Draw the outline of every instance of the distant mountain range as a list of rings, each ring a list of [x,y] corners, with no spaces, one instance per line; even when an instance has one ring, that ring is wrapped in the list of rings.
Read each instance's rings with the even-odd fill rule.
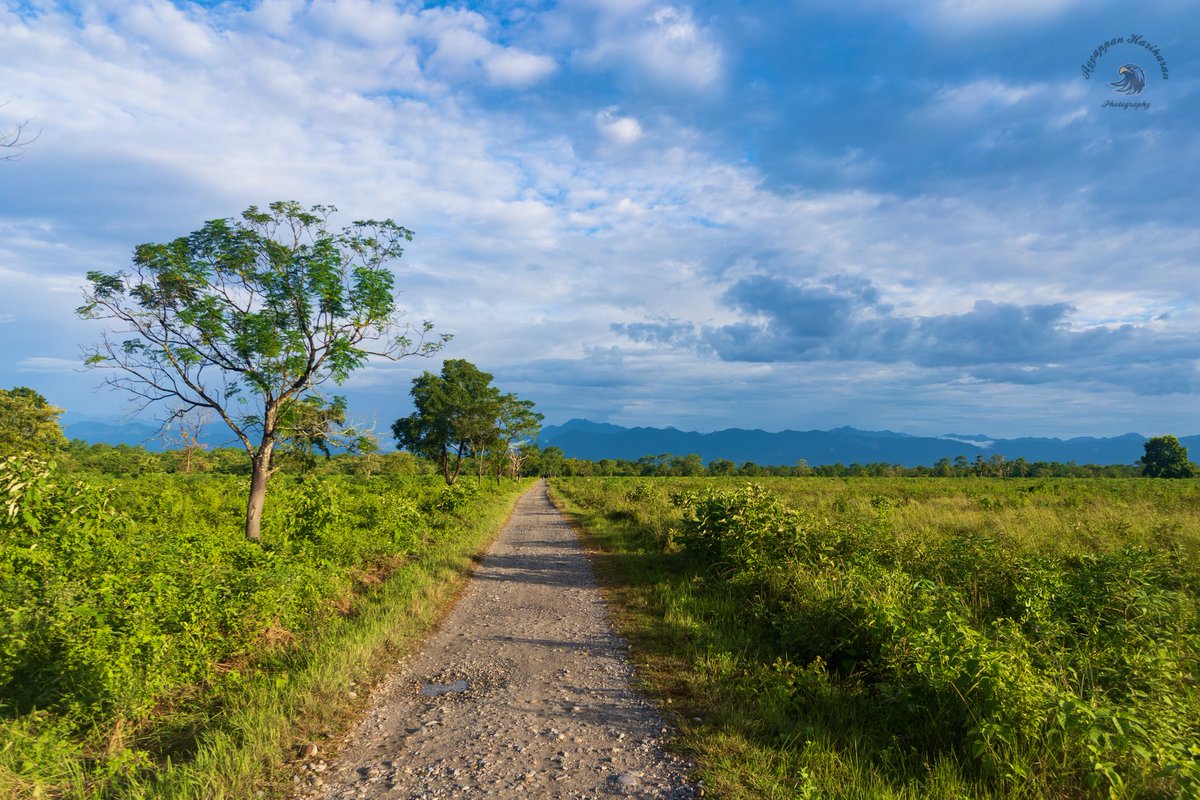
[[[793,465],[802,458],[810,465],[886,463],[907,466],[931,465],[943,458],[953,459],[961,455],[974,462],[976,456],[1003,455],[1006,460],[1074,462],[1081,464],[1134,464],[1143,454],[1146,437],[1133,433],[1107,438],[1029,438],[1001,439],[980,434],[947,434],[933,438],[888,431],[867,431],[846,427],[827,430],[769,432],[734,428],[708,433],[681,431],[674,428],[626,427],[574,418],[568,422],[544,427],[538,440],[540,447],[557,446],[569,457],[597,460],[604,458],[634,460],[645,456],[698,454],[706,462],[723,457],[738,464],[748,461],[763,465]],[[113,423],[82,421],[63,426],[67,437],[96,443],[140,445],[154,451],[167,449],[156,425],[142,422]],[[226,427],[213,424],[206,428],[202,438],[209,447],[238,446]],[[1200,435],[1179,437],[1194,458],[1200,457]],[[390,449],[390,441],[381,444]]]
[[[142,446],[151,451],[159,451],[182,446],[177,437],[170,441],[165,440],[157,424],[134,421],[119,423],[85,420],[66,423],[63,427],[65,436],[69,439],[80,439],[90,444],[100,444]],[[220,447],[240,446],[229,429],[222,424],[212,423],[204,429],[200,437],[202,444],[209,448]]]
[[[810,465],[885,463],[909,466],[932,465],[942,458],[952,459],[961,455],[974,462],[976,456],[1002,455],[1007,460],[1074,462],[1081,464],[1134,464],[1143,454],[1146,437],[1134,433],[1108,438],[1082,437],[1068,439],[1048,438],[1001,439],[980,434],[948,434],[937,437],[926,437],[888,431],[865,431],[847,427],[828,430],[766,432],[762,430],[729,429],[708,433],[681,431],[674,428],[624,427],[574,418],[562,425],[544,427],[538,439],[540,447],[557,446],[569,457],[596,460],[604,458],[634,460],[647,455],[671,454],[678,456],[696,453],[706,462],[720,458],[740,464],[747,461],[762,465],[792,465],[802,458]],[[1192,454],[1200,454],[1200,435],[1179,438]]]

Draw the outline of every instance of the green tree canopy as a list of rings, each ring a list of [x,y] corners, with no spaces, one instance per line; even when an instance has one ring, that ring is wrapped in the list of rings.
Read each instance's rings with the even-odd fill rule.
[[[80,316],[111,323],[85,363],[115,371],[107,383],[131,393],[143,406],[164,401],[178,410],[210,409],[232,429],[252,461],[245,536],[257,541],[273,452],[290,420],[324,405],[313,398],[315,388],[330,380],[340,384],[373,356],[391,359],[435,353],[448,337],[433,337],[429,321],[418,327],[400,323],[389,263],[399,258],[413,233],[390,220],[364,220],[335,231],[328,223],[336,208],[318,205],[307,209],[294,202],[275,202],[266,211],[252,205],[237,219],[212,220],[190,235],[167,242],[136,246],[131,271],[112,274],[91,271]]]
[[[64,447],[66,443],[58,418],[64,411],[52,405],[38,392],[27,387],[15,387],[10,390],[0,389],[0,457],[22,452],[44,454]]]
[[[1172,478],[1189,478],[1195,476],[1195,467],[1189,462],[1187,450],[1173,434],[1149,438],[1144,444],[1145,453],[1138,463],[1142,465],[1142,475],[1149,477]]]
[[[480,370],[472,363],[463,359],[449,359],[444,362],[440,376],[427,371],[413,379],[411,393],[415,408],[413,415],[395,421],[392,428],[398,447],[437,462],[447,484],[452,484],[458,479],[463,459],[471,454],[472,442],[481,440],[494,419],[499,396],[498,390],[491,386],[492,375]]]
[[[464,458],[474,457],[481,480],[485,465],[490,461],[500,469],[501,458],[506,461],[523,440],[536,437],[543,416],[533,411],[533,403],[509,394],[504,395],[491,383],[493,376],[464,359],[449,359],[444,362],[440,376],[426,372],[414,379],[411,389],[415,410],[410,416],[396,420],[392,428],[398,447],[431,460],[438,464],[447,484],[453,484],[458,478]]]
[[[523,464],[530,454],[530,447],[536,441],[544,417],[541,413],[534,411],[534,402],[527,400],[522,400],[512,393],[501,396],[497,420],[497,441],[493,457],[498,482],[503,471],[507,471],[514,480],[520,476]]]

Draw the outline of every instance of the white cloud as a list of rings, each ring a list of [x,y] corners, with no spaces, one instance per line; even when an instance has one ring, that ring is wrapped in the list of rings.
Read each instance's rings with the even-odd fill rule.
[[[158,47],[163,51],[192,59],[200,60],[212,55],[217,47],[214,34],[208,27],[191,19],[175,5],[165,0],[143,0],[143,2],[129,4],[116,20],[120,29]]]
[[[1027,25],[1041,22],[1061,16],[1074,7],[1085,5],[1082,0],[935,0],[923,3],[914,3],[909,0],[868,0],[849,4],[832,0],[817,0],[821,5],[839,10],[851,9],[861,12],[873,13],[881,9],[908,17],[930,28],[943,30],[947,33],[960,33],[998,25]]]
[[[435,43],[435,49],[429,60],[429,65],[452,76],[462,76],[480,72],[491,85],[522,87],[539,82],[554,72],[557,66],[553,58],[498,44],[487,38],[489,27],[487,21],[480,15],[473,12],[432,9],[421,13],[422,35]]]
[[[555,71],[557,65],[551,57],[519,51],[512,48],[494,50],[482,61],[490,82],[495,85],[520,87],[535,83],[545,78]]]
[[[945,23],[974,27],[1006,22],[1038,21],[1060,15],[1071,7],[1079,4],[1081,0],[938,0],[929,5],[928,14],[930,18]]]
[[[16,368],[18,372],[50,373],[66,373],[79,371],[82,367],[81,361],[54,357],[28,357],[16,361]]]
[[[905,317],[967,312],[978,299],[1017,303],[1070,301],[1081,324],[1118,324],[1172,308],[1172,320],[1157,323],[1185,335],[1200,328],[1200,319],[1178,310],[1194,307],[1194,254],[1200,251],[1200,231],[1168,224],[1113,226],[1098,218],[1086,194],[1048,195],[1037,184],[907,196],[876,189],[774,190],[754,164],[718,152],[707,137],[629,99],[595,114],[609,97],[556,116],[532,103],[509,103],[510,92],[487,94],[491,85],[520,88],[548,78],[559,64],[528,40],[501,41],[499,26],[477,12],[441,9],[411,10],[357,0],[305,3],[270,0],[249,11],[207,11],[194,4],[177,20],[191,53],[100,14],[83,21],[51,12],[23,19],[0,10],[0,85],[14,87],[12,112],[36,114],[46,133],[23,161],[4,166],[5,193],[0,198],[0,319],[21,317],[4,331],[13,359],[35,352],[69,353],[99,329],[72,319],[83,271],[124,267],[133,244],[184,235],[208,219],[280,198],[337,203],[344,219],[390,216],[418,233],[397,268],[403,308],[457,335],[447,355],[518,373],[519,362],[556,359],[564,382],[532,369],[506,390],[527,393],[547,410],[577,408],[596,417],[607,402],[629,422],[663,425],[662,413],[718,426],[732,414],[763,425],[799,425],[796,397],[834,424],[853,422],[846,409],[889,409],[886,399],[946,378],[909,367],[819,369],[803,365],[716,365],[694,354],[631,344],[611,331],[611,323],[677,318],[720,327],[737,318],[719,300],[723,288],[745,274],[775,274],[798,281],[833,273],[869,279]],[[661,87],[707,89],[723,84],[726,61],[713,24],[701,24],[687,7],[607,2],[576,63],[626,76],[649,77]],[[981,80],[944,88],[934,99],[946,117],[1022,111],[1061,96],[1061,87]],[[377,389],[384,420],[407,391],[407,378],[430,362],[406,362],[399,367],[373,366],[351,389]],[[616,381],[624,368],[633,388],[585,396],[567,378]],[[842,173],[875,169],[872,152],[849,149],[837,160]],[[50,373],[76,363],[40,355],[23,358],[19,370]],[[1029,386],[1028,396],[1063,405],[1060,390]],[[929,390],[949,403],[969,390],[947,384]],[[959,407],[989,411],[982,388]],[[1011,407],[1024,409],[1032,401],[992,388]],[[893,413],[917,420],[930,399]],[[688,392],[707,397],[694,411],[677,399]],[[1159,266],[1141,271],[1131,286],[1130,265]]]
[[[598,23],[596,41],[579,52],[579,59],[584,65],[616,70],[638,79],[647,78],[660,85],[677,89],[703,90],[712,88],[720,83],[723,77],[725,59],[722,49],[709,30],[695,22],[691,8],[683,6],[662,5],[648,11],[637,6],[622,6],[620,16],[602,17]]]
[[[635,143],[642,137],[643,131],[639,122],[635,118],[618,116],[616,107],[610,107],[597,114],[596,121],[597,127],[600,131],[609,141],[622,145],[627,145]]]
[[[1047,93],[1045,85],[1014,85],[991,79],[984,79],[958,85],[943,87],[934,94],[929,106],[923,113],[932,113],[936,115],[969,118],[998,109],[1006,109]]]

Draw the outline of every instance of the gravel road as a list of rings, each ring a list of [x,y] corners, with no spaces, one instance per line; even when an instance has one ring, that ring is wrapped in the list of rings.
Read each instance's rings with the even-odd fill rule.
[[[624,642],[613,632],[588,561],[567,521],[550,503],[544,481],[525,494],[455,607],[417,653],[397,665],[396,672],[375,691],[369,711],[340,754],[326,764],[321,753],[308,753],[299,778],[299,798],[606,798],[610,797],[695,798],[702,793],[688,778],[689,764],[660,748],[669,728],[655,708],[630,685],[634,677]]]

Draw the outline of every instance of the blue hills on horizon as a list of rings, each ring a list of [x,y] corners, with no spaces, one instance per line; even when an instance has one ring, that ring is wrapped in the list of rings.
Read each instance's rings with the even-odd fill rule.
[[[67,439],[79,439],[90,444],[99,444],[141,446],[150,451],[156,452],[182,447],[164,438],[158,424],[139,421],[109,422],[90,420],[67,422],[62,426]],[[204,429],[200,437],[201,443],[208,448],[241,446],[232,433],[224,424],[214,423]]]
[[[1133,432],[1113,437],[1078,437],[1067,439],[1040,437],[1000,439],[981,434],[949,434],[939,437],[918,436],[894,431],[865,431],[846,426],[828,430],[770,432],[759,429],[732,428],[708,433],[682,431],[675,428],[628,427],[573,418],[563,424],[543,427],[538,440],[539,447],[558,446],[567,457],[591,460],[618,459],[635,461],[644,456],[699,454],[706,463],[719,458],[740,464],[748,461],[761,465],[793,465],[803,458],[809,465],[886,463],[907,466],[931,466],[942,458],[1003,456],[1007,460],[1073,462],[1081,464],[1133,464],[1141,457],[1146,437]],[[136,421],[120,423],[81,421],[64,425],[66,437],[96,444],[143,446],[154,451],[169,449],[154,424]],[[239,446],[225,426],[213,425],[202,438],[208,447]],[[1180,442],[1194,454],[1200,453],[1200,435],[1180,436]],[[392,449],[389,440],[381,443],[385,449]]]
[[[679,456],[695,453],[706,462],[720,458],[740,464],[748,461],[761,465],[793,465],[802,458],[810,465],[888,463],[909,467],[934,465],[941,458],[953,459],[961,455],[973,462],[976,456],[988,458],[998,454],[1010,461],[1017,460],[1088,464],[1134,464],[1143,454],[1146,437],[1133,432],[1113,437],[1078,437],[1067,439],[1040,437],[1001,439],[979,434],[947,434],[937,438],[889,431],[866,431],[848,427],[825,430],[771,432],[733,428],[707,433],[681,431],[675,428],[625,427],[575,418],[561,425],[545,426],[538,439],[540,447],[557,446],[569,457],[591,460],[610,459],[636,460],[644,456],[668,454]],[[1200,435],[1179,437],[1181,442],[1193,452],[1200,451]]]

